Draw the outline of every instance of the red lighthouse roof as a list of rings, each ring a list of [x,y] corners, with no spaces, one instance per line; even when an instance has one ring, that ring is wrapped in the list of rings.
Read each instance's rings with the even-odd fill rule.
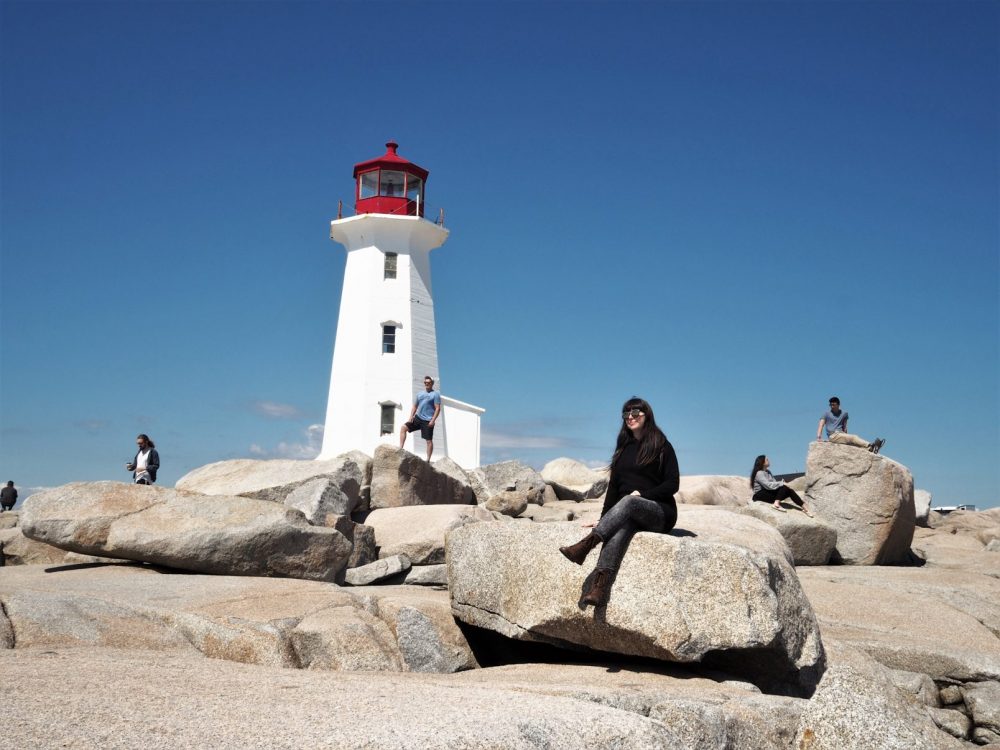
[[[379,157],[355,164],[353,174],[356,185],[356,214],[379,213],[422,216],[424,211],[424,188],[429,172],[397,154],[398,144],[390,140],[386,145],[386,153]]]

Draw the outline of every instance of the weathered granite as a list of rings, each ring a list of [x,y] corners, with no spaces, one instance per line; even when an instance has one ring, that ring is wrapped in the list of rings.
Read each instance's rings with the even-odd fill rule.
[[[882,667],[863,654],[856,653],[853,658],[848,656],[849,649],[832,645],[829,666],[801,716],[796,747],[812,750],[908,750],[959,750],[963,747],[960,742],[938,729],[929,716],[926,709],[907,698],[894,686]]]
[[[752,491],[747,477],[720,475],[688,475],[680,477],[680,490],[675,496],[676,502],[693,505],[714,505],[734,507],[743,507],[751,501]]]
[[[445,539],[449,531],[469,523],[495,522],[492,513],[482,507],[473,505],[440,505],[436,506],[413,506],[379,509],[371,512],[365,519],[365,524],[373,529],[380,557],[388,557],[404,553],[414,565],[429,565],[445,563]]]
[[[577,524],[475,524],[455,530],[448,537],[447,560],[453,611],[463,622],[495,630],[511,638],[577,646],[680,662],[713,661],[783,687],[809,690],[823,669],[823,651],[816,620],[795,575],[787,547],[775,529],[749,517],[701,509],[683,513],[673,535],[638,533],[631,542],[606,607],[594,610],[578,608],[577,602],[592,562],[580,567],[568,562],[558,551],[559,546],[576,541],[581,535]]]
[[[411,585],[434,586],[447,586],[448,581],[447,576],[447,565],[443,564],[423,565],[414,565],[407,572],[403,580],[404,584]]]
[[[484,684],[453,684],[436,675],[384,672],[361,673],[279,669],[171,654],[103,649],[45,651],[0,650],[0,671],[5,676],[4,741],[11,748],[35,748],[43,737],[47,747],[110,748],[142,748],[146,750],[175,750],[179,748],[341,748],[383,750],[485,750],[489,748],[509,750],[577,750],[581,748],[618,748],[632,750],[671,750],[684,746],[667,725],[638,713],[569,696],[524,693]]]
[[[912,476],[906,467],[884,456],[874,454],[859,448],[817,441],[810,444],[807,460],[806,480],[806,500],[818,518],[833,526],[837,533],[837,561],[853,565],[881,565],[905,563],[909,561],[909,551],[914,532],[915,520]]]
[[[754,517],[776,528],[788,545],[796,566],[828,564],[837,544],[837,532],[831,525],[819,518],[811,518],[790,503],[785,504],[788,509],[785,513],[777,512],[769,503],[751,502],[749,505],[732,509],[736,512]]]
[[[399,554],[390,557],[379,559],[363,566],[347,570],[345,574],[345,582],[353,586],[365,586],[399,576],[409,570],[411,566],[410,560],[404,555]]]
[[[387,445],[380,445],[376,449],[373,461],[370,505],[372,510],[405,506],[451,504],[467,505],[474,503],[475,497],[470,486],[435,468],[425,460],[403,449]]]
[[[175,653],[199,653],[214,658],[263,665],[318,669],[467,669],[477,666],[472,651],[452,617],[447,592],[425,587],[405,586],[343,588],[323,582],[248,577],[208,576],[162,572],[132,562],[86,568],[70,567],[54,570],[36,565],[5,569],[0,579],[0,642],[5,622],[14,635],[7,647],[24,648],[113,647],[165,650]],[[401,606],[413,610],[400,620]]]
[[[997,578],[926,566],[922,568],[841,567],[799,567],[798,576],[819,620],[825,638],[834,638],[865,652],[886,667],[925,674],[937,681],[952,680],[963,682],[1000,679],[1000,582]]]
[[[189,472],[176,483],[175,488],[210,495],[240,495],[284,504],[292,496],[292,507],[302,510],[313,523],[321,523],[324,515],[349,515],[354,512],[367,510],[361,488],[371,483],[372,459],[360,451],[352,451],[324,461],[281,459],[268,460],[238,459],[212,463]]]
[[[228,575],[278,576],[333,581],[347,563],[352,550],[351,543],[336,529],[310,525],[298,511],[266,501],[234,496],[211,496],[171,489],[115,482],[74,483],[35,494],[26,501],[21,521],[24,534],[37,541],[79,553],[147,562],[197,572]]]

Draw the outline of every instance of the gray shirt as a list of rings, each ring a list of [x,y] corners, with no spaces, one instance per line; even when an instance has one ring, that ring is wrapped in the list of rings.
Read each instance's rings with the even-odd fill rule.
[[[775,479],[769,471],[761,469],[754,475],[753,490],[755,494],[762,489],[775,490],[782,486],[781,482]]]
[[[848,414],[845,410],[841,410],[839,415],[834,415],[832,411],[828,409],[823,416],[825,430],[828,438],[835,432],[846,432],[845,425],[848,419]]]

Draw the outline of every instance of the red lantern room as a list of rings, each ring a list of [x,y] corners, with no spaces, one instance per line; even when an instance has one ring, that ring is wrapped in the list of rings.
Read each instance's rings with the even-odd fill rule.
[[[424,188],[429,172],[396,154],[398,143],[391,141],[386,144],[387,152],[378,158],[356,164],[354,168],[354,177],[356,181],[356,196],[355,209],[357,214],[374,213],[424,216]]]

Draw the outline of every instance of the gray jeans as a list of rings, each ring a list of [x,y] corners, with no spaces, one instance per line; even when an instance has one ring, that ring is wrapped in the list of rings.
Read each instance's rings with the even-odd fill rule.
[[[664,505],[637,495],[628,495],[617,502],[599,522],[593,530],[603,539],[603,544],[596,568],[617,571],[630,542],[635,533],[639,531],[650,531],[665,533],[671,530],[676,522],[677,516],[676,507],[672,505]]]

